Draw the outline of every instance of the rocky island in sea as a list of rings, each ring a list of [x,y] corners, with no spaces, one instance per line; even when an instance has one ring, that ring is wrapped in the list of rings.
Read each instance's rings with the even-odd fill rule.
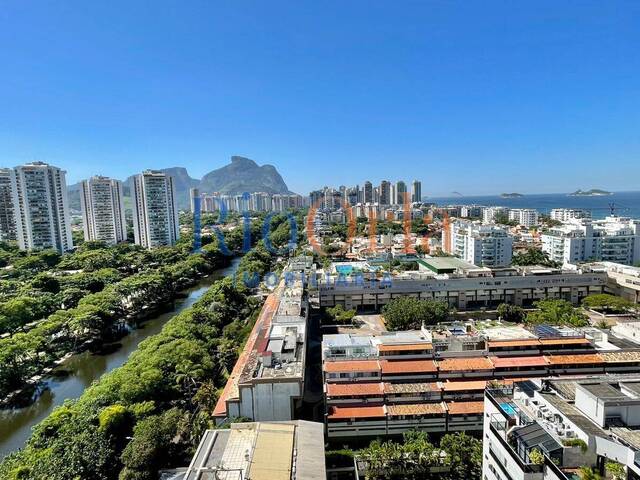
[[[612,195],[612,193],[604,190],[598,189],[594,189],[586,190],[578,189],[577,191],[567,194],[570,196],[603,196]]]

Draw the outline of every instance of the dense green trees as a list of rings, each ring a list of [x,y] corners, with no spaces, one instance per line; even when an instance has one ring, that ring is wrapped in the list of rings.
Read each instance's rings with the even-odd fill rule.
[[[10,336],[0,339],[0,398],[24,386],[27,380],[57,359],[86,343],[108,341],[114,328],[125,319],[135,321],[162,304],[172,300],[177,292],[194,283],[199,277],[229,262],[218,250],[215,242],[208,245],[199,254],[192,254],[188,237],[177,245],[150,251],[126,244],[108,247],[96,242],[86,242],[75,252],[61,259],[58,255],[47,251],[20,256],[14,265],[21,264],[14,270],[22,270],[27,262],[29,271],[38,271],[32,278],[20,271],[12,272],[18,291],[6,293],[0,305],[0,333],[9,332]],[[46,266],[51,270],[46,273],[38,270]],[[28,330],[24,326],[36,321]],[[107,264],[105,258],[114,265]]]
[[[633,310],[637,310],[638,306],[618,296],[607,294],[592,294],[583,299],[582,305],[588,308],[593,309],[608,314],[625,313]]]
[[[451,309],[446,303],[428,300],[422,300],[410,297],[401,297],[393,299],[383,307],[382,312],[384,317],[387,329],[392,331],[403,330],[420,329],[422,325],[433,325],[447,320],[451,313]]]
[[[76,401],[67,402],[34,428],[33,435],[24,449],[9,456],[0,465],[0,478],[34,480],[38,479],[63,480],[78,478],[114,480],[119,477],[124,480],[157,478],[157,468],[185,465],[199,440],[203,429],[210,425],[210,410],[217,398],[217,391],[226,381],[227,363],[233,363],[257,313],[259,305],[244,287],[227,278],[216,282],[206,294],[191,308],[182,312],[167,323],[161,333],[144,341],[126,364],[104,376]]]
[[[524,321],[526,315],[524,311],[521,307],[515,305],[502,303],[497,307],[497,311],[498,317],[502,320],[509,322],[519,323]]]
[[[522,266],[526,266],[537,265],[555,268],[562,266],[558,262],[552,261],[547,253],[537,248],[532,247],[523,252],[516,253],[513,257],[512,262],[513,265]]]
[[[341,304],[337,304],[336,306],[326,309],[326,312],[332,321],[339,324],[344,324],[351,323],[356,314],[356,311],[352,309],[346,310]]]
[[[585,314],[578,309],[573,307],[571,303],[565,300],[552,299],[537,301],[535,305],[539,310],[530,312],[526,315],[526,322],[530,324],[539,324],[562,325],[580,327],[589,325],[588,318]]]

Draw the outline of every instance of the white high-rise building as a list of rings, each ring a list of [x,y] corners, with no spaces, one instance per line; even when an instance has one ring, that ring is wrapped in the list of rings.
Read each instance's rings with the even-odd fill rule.
[[[65,175],[65,171],[42,162],[35,162],[15,167],[12,187],[13,207],[15,212],[16,238],[21,250],[34,250],[52,248],[57,250],[61,253],[68,251],[73,248]]]
[[[493,206],[491,207],[487,207],[483,209],[482,214],[483,219],[483,223],[486,224],[494,223],[496,216],[501,215],[508,215],[508,209],[505,207]]]
[[[451,226],[451,248],[449,252],[474,265],[489,267],[501,267],[510,265],[512,260],[513,240],[504,229],[493,225],[482,225],[470,222],[455,221]]]
[[[611,216],[601,220],[595,221],[574,219],[560,226],[554,227],[542,235],[542,248],[549,256],[551,260],[563,263],[576,263],[588,261],[608,261],[632,266],[640,260],[640,221],[619,217]]]
[[[591,219],[592,216],[590,210],[580,209],[557,208],[551,210],[550,215],[550,219],[562,222],[566,222],[572,219]]]
[[[102,241],[110,245],[127,240],[127,235],[123,196],[123,189],[121,181],[101,176],[94,176],[87,180],[82,181],[80,185],[80,196],[83,221],[84,239],[88,241]]]
[[[146,248],[175,244],[179,237],[179,223],[173,178],[160,171],[148,170],[135,176],[132,184],[134,232],[135,243]]]
[[[14,196],[15,174],[14,170],[10,168],[0,168],[0,241],[13,241],[17,240],[16,221],[14,202]]]
[[[537,210],[533,209],[510,209],[508,213],[509,219],[510,220],[518,222],[518,226],[519,225],[529,228],[538,225],[538,214]]]

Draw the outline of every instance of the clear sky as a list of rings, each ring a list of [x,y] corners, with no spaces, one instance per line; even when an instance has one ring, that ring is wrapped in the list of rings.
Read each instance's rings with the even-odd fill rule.
[[[424,195],[445,194],[455,190],[467,194],[562,192],[593,187],[614,190],[640,190],[640,1],[415,1],[188,1],[57,1],[3,0],[0,6],[0,167],[38,159],[66,168],[70,183],[95,173],[122,178],[145,168],[185,166],[194,178],[225,164],[236,153],[277,167],[292,190],[302,193],[323,185],[356,184],[367,180],[422,179]]]

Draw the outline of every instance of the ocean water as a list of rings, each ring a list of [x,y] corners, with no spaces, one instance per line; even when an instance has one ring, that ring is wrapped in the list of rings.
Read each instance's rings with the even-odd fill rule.
[[[487,206],[502,206],[510,208],[532,208],[537,210],[541,213],[548,214],[552,208],[580,208],[590,210],[594,219],[599,219],[610,215],[611,211],[610,205],[613,204],[616,215],[640,219],[640,190],[631,192],[618,192],[605,196],[569,196],[565,194],[527,194],[522,197],[514,198],[503,198],[499,196],[467,196],[445,197],[423,197],[423,201],[434,203],[440,206],[453,205],[469,205],[473,204]]]

